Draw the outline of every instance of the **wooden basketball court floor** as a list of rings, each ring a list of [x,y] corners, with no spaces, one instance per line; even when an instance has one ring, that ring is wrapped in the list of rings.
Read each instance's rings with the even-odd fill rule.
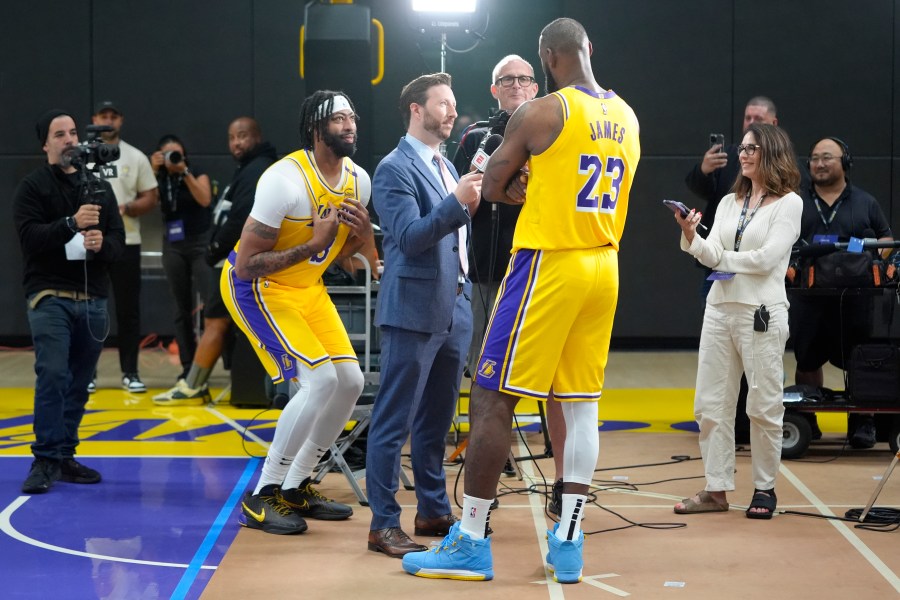
[[[103,351],[97,391],[83,421],[78,459],[102,471],[104,482],[89,487],[58,482],[47,495],[24,496],[19,489],[30,465],[32,356],[28,351],[0,351],[0,372],[4,387],[0,411],[0,554],[3,566],[3,598],[195,598],[230,599],[286,597],[317,599],[443,598],[592,599],[615,598],[887,598],[900,596],[900,547],[896,533],[860,528],[852,522],[822,518],[865,506],[893,457],[886,443],[860,452],[843,446],[846,423],[842,414],[819,415],[824,438],[812,445],[805,459],[783,462],[777,485],[779,509],[816,515],[777,514],[771,521],[748,520],[743,514],[752,492],[748,448],[738,451],[736,482],[729,513],[681,516],[672,513],[672,504],[704,487],[692,407],[696,352],[615,352],[611,356],[600,414],[601,447],[592,499],[583,525],[586,531],[584,581],[575,585],[556,585],[545,571],[546,491],[554,476],[551,459],[521,460],[522,477],[503,476],[500,487],[500,507],[492,515],[495,580],[488,582],[435,581],[412,577],[402,572],[400,561],[366,550],[369,515],[341,473],[329,473],[318,488],[327,495],[354,506],[354,516],[345,522],[309,521],[309,531],[299,536],[275,536],[237,526],[239,495],[255,482],[278,413],[232,407],[224,402],[208,407],[158,408],[150,397],[173,383],[178,370],[172,356],[159,349],[142,351],[141,372],[151,391],[135,396],[119,389],[116,351]],[[543,452],[544,440],[531,423],[535,406],[521,406],[523,433],[510,432],[510,445],[517,456]],[[900,509],[900,472],[894,472],[879,495],[876,507]],[[414,492],[400,489],[404,528],[411,534],[415,507]],[[449,493],[462,503],[461,465],[447,464]],[[215,395],[229,380],[219,369],[212,380]],[[829,372],[825,385],[841,389],[840,373]],[[448,436],[448,457],[465,434]],[[786,372],[793,373],[791,356],[785,356]]]

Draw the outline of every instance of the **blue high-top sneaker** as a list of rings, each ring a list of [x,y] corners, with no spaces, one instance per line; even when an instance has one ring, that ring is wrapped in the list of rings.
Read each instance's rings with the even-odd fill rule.
[[[548,529],[547,536],[549,549],[546,557],[546,561],[550,570],[554,575],[554,581],[561,583],[579,583],[582,579],[584,533],[580,530],[578,539],[574,541],[561,541],[555,535],[560,523],[556,523],[552,531]]]
[[[452,524],[448,534],[439,545],[424,552],[413,552],[405,554],[402,561],[403,569],[410,574],[426,578],[477,581],[491,580],[493,576],[490,538],[476,540],[460,530],[460,522]]]

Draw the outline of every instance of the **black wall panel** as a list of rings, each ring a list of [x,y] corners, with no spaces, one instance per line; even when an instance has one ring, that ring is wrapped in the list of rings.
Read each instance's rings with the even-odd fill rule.
[[[41,154],[41,144],[37,140],[34,124],[39,115],[51,108],[62,108],[73,112],[73,116],[79,117],[89,105],[92,70],[90,51],[91,30],[89,23],[91,8],[91,2],[67,2],[63,0],[48,0],[40,2],[5,2],[2,11],[0,48],[0,155]],[[12,191],[3,187],[4,196],[8,198]]]
[[[813,15],[808,3],[764,0],[755,3],[735,2],[734,78],[736,99],[762,94],[771,96],[779,108],[779,124],[789,132],[799,154],[806,156],[813,142],[824,136],[833,135],[846,141],[857,159],[890,157],[893,152],[893,82],[896,78],[894,55],[895,3],[885,0],[856,3],[828,0],[816,1]],[[878,187],[862,186],[888,206],[891,195],[891,179],[870,176],[870,161],[858,160],[853,173],[854,182],[878,182]],[[890,219],[895,211],[887,212]]]
[[[146,152],[152,149],[161,135],[172,132],[183,139],[189,152],[194,156],[227,152],[226,127],[234,117],[252,110],[253,44],[253,13],[251,0],[203,0],[188,2],[165,0],[149,3],[132,0],[93,0],[93,74],[92,97],[94,101],[112,99],[121,104],[125,115],[123,137]]]
[[[709,132],[724,132],[729,142],[739,139],[744,103],[755,94],[770,95],[778,106],[780,123],[789,132],[801,157],[819,135],[836,135],[848,142],[856,159],[852,180],[877,197],[897,230],[899,209],[892,192],[900,186],[900,130],[893,116],[900,107],[898,0],[839,1],[762,0],[752,3],[727,0],[483,0],[471,27],[485,38],[477,44],[467,34],[449,33],[445,68],[453,76],[460,120],[485,118],[496,102],[489,93],[491,67],[503,56],[515,52],[533,63],[543,90],[537,51],[539,30],[557,16],[570,16],[583,22],[595,47],[592,62],[598,82],[619,92],[635,109],[640,120],[643,157],[632,192],[630,213],[620,255],[621,293],[614,338],[661,345],[698,336],[702,307],[698,294],[702,274],[678,247],[677,228],[659,201],[667,196],[698,205],[683,184],[684,175],[706,150]],[[171,132],[183,137],[194,162],[224,186],[235,168],[227,148],[226,126],[238,115],[254,115],[281,155],[296,149],[298,109],[310,85],[299,74],[299,43],[305,3],[276,0],[197,0],[193,2],[118,0],[38,0],[4,6],[0,42],[0,194],[0,219],[10,222],[10,201],[17,181],[44,159],[34,135],[34,118],[56,105],[72,110],[83,128],[96,101],[113,98],[125,110],[124,138],[148,153],[162,134]],[[404,133],[396,104],[402,86],[416,76],[441,69],[440,37],[419,31],[408,0],[359,0],[386,29],[384,80],[371,90],[371,117],[360,124],[360,135],[370,139],[372,156],[359,158],[370,171]],[[7,284],[0,291],[0,338],[26,335],[18,244],[11,226],[0,240],[0,271]],[[143,218],[144,250],[161,248],[161,217],[153,212]],[[144,314],[145,333],[169,334],[165,307],[156,305]],[[348,71],[336,62],[333,67],[338,75]]]

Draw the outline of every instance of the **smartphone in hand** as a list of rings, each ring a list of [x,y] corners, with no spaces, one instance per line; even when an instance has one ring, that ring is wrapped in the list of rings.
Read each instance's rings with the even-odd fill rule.
[[[725,138],[724,134],[716,133],[710,133],[710,147],[717,145],[719,145],[719,152],[725,152]]]
[[[691,210],[687,207],[681,201],[665,199],[661,202],[673,212],[678,212],[682,218],[686,218]],[[702,224],[698,224],[699,227],[705,230],[708,228]]]

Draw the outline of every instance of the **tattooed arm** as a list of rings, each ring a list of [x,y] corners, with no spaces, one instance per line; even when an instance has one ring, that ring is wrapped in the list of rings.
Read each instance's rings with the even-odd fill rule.
[[[235,267],[237,277],[246,280],[262,277],[281,270],[309,258],[327,248],[335,238],[338,225],[337,210],[327,210],[325,216],[319,217],[315,211],[312,212],[313,228],[313,237],[306,243],[277,251],[273,250],[280,230],[266,225],[256,220],[252,216],[248,217],[242,232]]]
[[[482,183],[482,196],[486,201],[520,204],[524,201],[524,180],[519,178],[530,156],[542,153],[554,142],[562,130],[563,122],[563,115],[560,101],[554,96],[546,96],[522,104],[513,114],[508,123],[503,143],[495,151],[487,165]]]

